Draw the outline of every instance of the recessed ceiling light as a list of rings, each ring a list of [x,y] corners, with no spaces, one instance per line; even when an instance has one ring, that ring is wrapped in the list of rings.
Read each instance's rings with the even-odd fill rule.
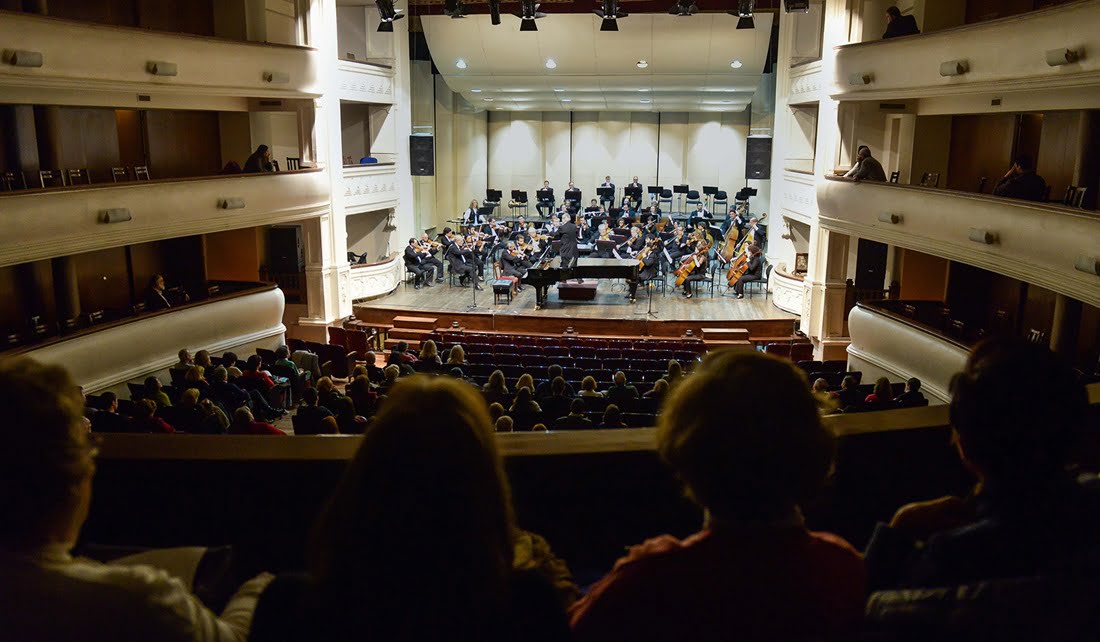
[[[648,88],[639,88],[638,91],[641,92],[648,92],[651,90]]]
[[[458,59],[455,64],[458,69],[465,69],[468,67],[467,62],[463,59]]]
[[[639,60],[636,64],[637,68],[643,69],[647,68],[649,63],[645,60]]]
[[[563,98],[562,97],[561,102],[571,102],[571,99],[567,98]]]
[[[484,98],[483,100],[486,102],[492,102],[495,100],[492,98]]]
[[[651,103],[651,100],[647,99],[643,99],[639,101],[641,102],[640,103],[646,104]]]
[[[731,68],[738,69],[742,67],[743,65],[742,61],[738,60],[733,60],[730,64]]]
[[[563,92],[566,90],[563,88],[554,88],[553,91],[556,92]]]
[[[501,107],[497,107],[494,109],[498,110],[502,110],[505,108]]]
[[[483,91],[480,89],[478,89],[474,88],[476,89],[471,89],[471,92],[474,93],[480,93]]]
[[[557,63],[554,61],[555,60],[551,58],[546,60],[545,65],[546,69],[554,69],[557,67]]]

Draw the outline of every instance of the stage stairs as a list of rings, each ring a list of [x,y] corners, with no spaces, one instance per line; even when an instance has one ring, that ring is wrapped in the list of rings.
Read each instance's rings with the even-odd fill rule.
[[[722,348],[732,348],[748,350],[755,350],[754,342],[751,340],[749,330],[741,328],[716,328],[704,327],[702,330],[702,337],[708,350]]]
[[[431,317],[409,316],[394,316],[392,322],[393,328],[389,330],[385,345],[386,349],[390,350],[400,342],[404,341],[408,344],[410,349],[418,350],[425,336],[436,330],[438,319]]]

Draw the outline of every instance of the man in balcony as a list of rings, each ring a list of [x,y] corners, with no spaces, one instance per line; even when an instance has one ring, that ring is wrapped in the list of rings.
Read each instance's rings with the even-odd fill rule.
[[[912,35],[916,35],[920,33],[915,17],[911,15],[907,15],[903,16],[900,11],[895,5],[886,10],[887,27],[882,39]]]
[[[998,182],[993,189],[993,195],[1002,197],[1041,202],[1046,200],[1047,185],[1044,179],[1035,172],[1034,164],[1028,155],[1019,155],[1010,169]]]
[[[858,147],[856,163],[844,176],[852,179],[858,182],[864,180],[885,182],[887,180],[885,172],[881,164],[871,154],[870,148],[865,145]]]

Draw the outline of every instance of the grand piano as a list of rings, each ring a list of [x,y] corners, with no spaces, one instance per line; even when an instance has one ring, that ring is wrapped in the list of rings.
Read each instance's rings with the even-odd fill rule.
[[[546,305],[548,286],[572,279],[636,279],[639,272],[638,259],[628,259],[578,258],[574,266],[566,268],[561,267],[561,257],[557,256],[530,268],[522,279],[523,283],[534,286],[536,295],[536,310]]]

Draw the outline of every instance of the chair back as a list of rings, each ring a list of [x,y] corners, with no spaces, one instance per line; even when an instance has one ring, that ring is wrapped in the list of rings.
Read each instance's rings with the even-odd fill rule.
[[[288,171],[296,170],[300,169],[300,164],[301,160],[300,157],[286,157],[286,166]]]
[[[895,183],[895,184],[899,182],[900,175],[900,171],[893,171],[890,176],[890,178],[889,182],[891,183]]]
[[[38,171],[40,188],[53,187],[65,187],[65,181],[64,174],[59,170],[54,170],[48,169]]]
[[[150,180],[150,173],[148,167],[143,165],[144,166],[133,166],[133,173],[135,180]]]
[[[129,180],[129,170],[125,167],[112,167],[111,170],[112,181],[116,183],[119,182],[125,182]]]
[[[91,184],[90,174],[86,168],[69,168],[64,171],[67,181],[70,186],[80,183],[87,184]]]
[[[25,177],[22,172],[17,172],[7,171],[0,174],[0,190],[5,191],[13,191],[17,189],[27,189]]]
[[[687,200],[699,200],[699,192],[696,190],[689,190],[687,193]]]

